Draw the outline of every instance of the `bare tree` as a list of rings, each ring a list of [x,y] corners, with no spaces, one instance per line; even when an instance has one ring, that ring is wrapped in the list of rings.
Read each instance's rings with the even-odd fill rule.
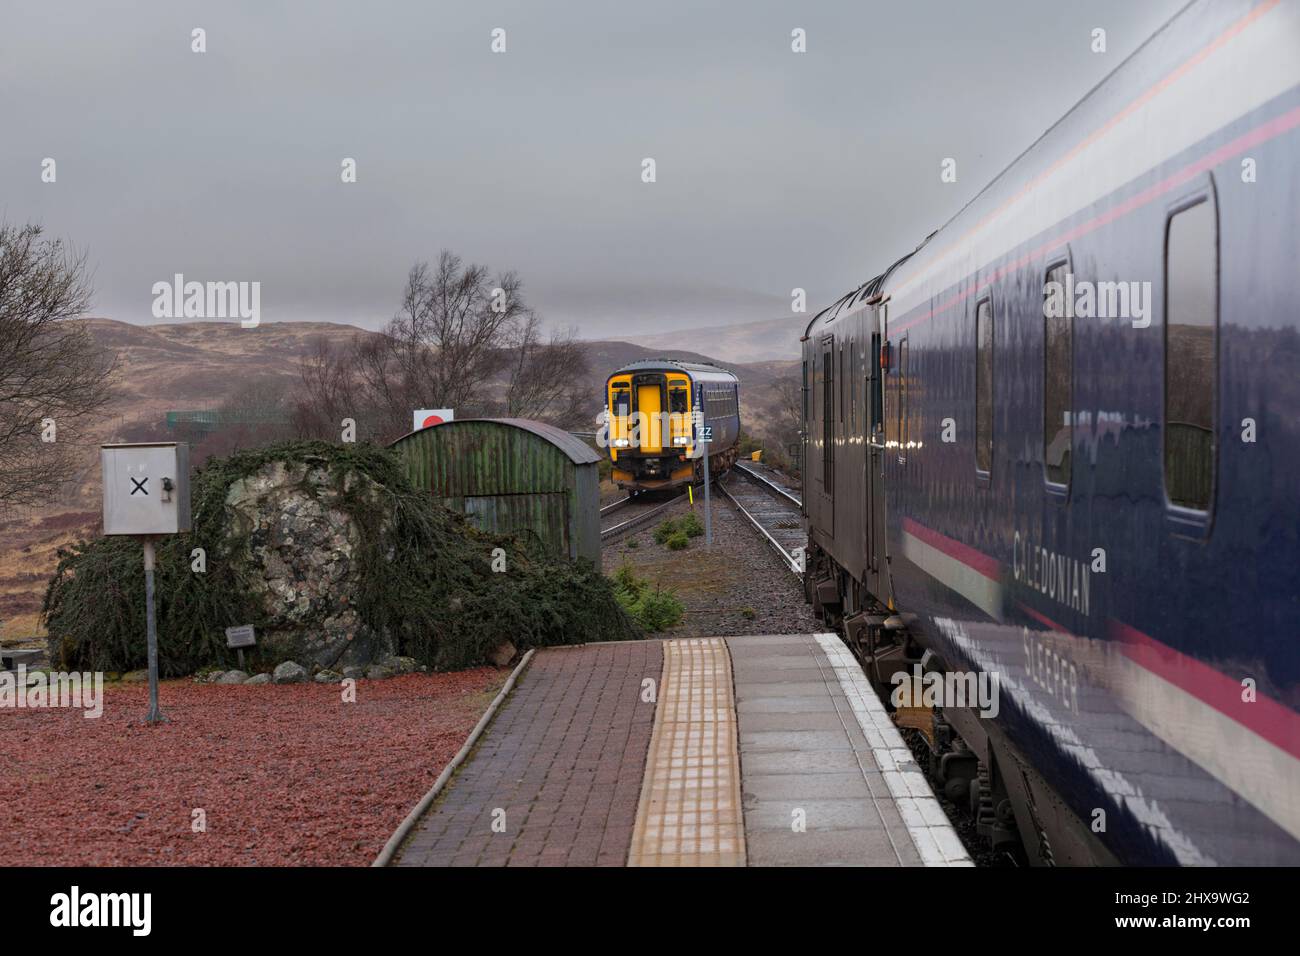
[[[422,263],[410,270],[401,310],[384,331],[393,346],[401,377],[420,398],[431,405],[468,406],[484,402],[484,386],[505,366],[504,350],[520,324],[527,322],[531,313],[522,298],[522,283],[514,272],[503,273],[492,283],[486,265],[462,265],[460,258],[444,250],[434,271]]]
[[[357,420],[359,436],[386,442],[410,430],[412,409],[427,407],[452,407],[460,417],[491,413],[543,418],[562,423],[581,417],[580,380],[586,370],[585,355],[572,330],[555,334],[543,342],[539,319],[523,300],[521,280],[511,271],[492,278],[487,266],[463,263],[460,258],[444,250],[434,268],[423,262],[410,269],[398,313],[379,334],[357,336],[345,348],[333,349],[323,343],[300,366],[305,396],[293,415],[300,434],[324,437],[338,434],[338,422],[346,416]]]
[[[518,327],[511,344],[510,375],[503,410],[507,416],[539,419],[562,425],[572,425],[582,420],[589,401],[586,379],[589,369],[586,351],[572,328],[552,332],[548,340],[542,340],[539,317],[531,310]]]
[[[782,458],[793,451],[796,455],[799,447],[802,422],[803,393],[800,382],[792,376],[783,376],[776,379],[772,385],[775,398],[775,408],[771,418],[770,438],[779,443]],[[786,466],[798,469],[798,463]]]
[[[74,320],[85,313],[92,295],[85,273],[85,260],[56,240],[43,239],[40,226],[15,227],[0,223],[0,504],[13,505],[28,503],[49,495],[68,475],[76,445],[85,424],[110,398],[109,380],[116,368],[116,358],[99,348],[83,324]]]
[[[776,398],[776,413],[774,417],[776,426],[783,432],[797,434],[801,426],[803,393],[799,381],[791,376],[781,376],[772,383]]]
[[[323,438],[337,438],[344,418],[356,418],[358,414],[357,389],[350,356],[360,347],[356,336],[346,349],[335,348],[323,335],[312,343],[312,351],[300,360],[299,367],[303,397],[295,402],[291,412],[291,420],[295,431],[300,437]]]

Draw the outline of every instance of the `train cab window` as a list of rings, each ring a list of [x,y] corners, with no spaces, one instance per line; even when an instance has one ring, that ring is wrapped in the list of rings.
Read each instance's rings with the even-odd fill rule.
[[[979,472],[987,473],[991,471],[993,419],[993,328],[991,300],[986,297],[976,305],[975,349],[976,353],[975,398],[975,435],[976,467]]]
[[[675,386],[670,389],[670,412],[683,414],[688,411],[687,404],[687,389],[683,386]]]
[[[1163,449],[1165,489],[1171,505],[1198,511],[1209,511],[1213,497],[1216,450],[1215,415],[1217,392],[1217,331],[1218,319],[1217,230],[1214,203],[1205,198],[1176,212],[1167,222],[1165,255],[1164,390],[1164,424]]]
[[[616,416],[625,416],[630,414],[630,391],[618,389],[614,391],[613,400],[613,414]]]
[[[1067,263],[1061,263],[1048,270],[1045,283],[1044,302],[1044,384],[1043,447],[1046,478],[1051,483],[1068,486],[1071,480],[1073,368],[1072,343],[1072,309],[1048,307],[1048,288],[1056,283],[1055,289],[1063,289],[1068,268]],[[1064,302],[1062,295],[1051,296],[1058,305]]]

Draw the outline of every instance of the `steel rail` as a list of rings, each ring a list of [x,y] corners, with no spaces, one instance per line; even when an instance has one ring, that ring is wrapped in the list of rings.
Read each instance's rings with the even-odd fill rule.
[[[635,500],[635,495],[629,495],[622,499],[618,500],[600,508],[599,513],[602,517],[620,509]]]
[[[722,492],[763,536],[767,541],[778,553],[791,571],[796,574],[802,574],[797,560],[790,551],[780,544],[756,517],[748,511],[730,491],[723,482],[718,482],[717,486]],[[750,474],[742,468],[741,473]]]
[[[683,493],[652,509],[601,531],[601,541],[603,542],[629,530],[653,518],[681,500],[687,493]]]
[[[793,504],[802,511],[802,502],[800,497],[795,495],[790,491],[738,461],[733,466],[750,478],[760,483],[765,487],[785,500]]]

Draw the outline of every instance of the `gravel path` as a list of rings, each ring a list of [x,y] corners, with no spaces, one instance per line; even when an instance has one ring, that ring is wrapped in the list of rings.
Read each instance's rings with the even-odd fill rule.
[[[675,552],[654,541],[653,532],[659,520],[603,547],[604,572],[613,573],[626,560],[631,562],[637,574],[674,591],[687,609],[680,625],[658,637],[733,636],[751,634],[811,633],[824,629],[804,600],[800,579],[790,572],[766,542],[721,495],[712,495],[714,544],[711,551],[705,548],[703,537],[691,539],[690,548]],[[691,509],[685,500],[667,511],[663,517],[680,516]],[[703,520],[703,500],[697,495],[695,508]]]
[[[460,746],[507,676],[507,670],[479,668],[460,672],[357,682],[355,703],[343,703],[338,685],[230,686],[164,682],[159,697],[170,724],[150,728],[141,723],[147,708],[147,686],[106,686],[103,716],[87,720],[79,709],[0,710],[0,846],[9,865],[368,865]],[[206,833],[192,831],[195,809],[206,811]]]

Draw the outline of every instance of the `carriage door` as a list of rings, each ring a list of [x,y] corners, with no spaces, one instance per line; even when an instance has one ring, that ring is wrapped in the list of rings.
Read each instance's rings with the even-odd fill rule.
[[[834,537],[834,499],[835,405],[835,368],[836,360],[833,335],[828,335],[822,341],[821,360],[822,370],[822,481],[824,525],[826,535]]]
[[[884,415],[884,383],[888,369],[882,366],[882,346],[887,340],[887,303],[881,303],[868,320],[871,347],[867,359],[867,386],[864,412],[868,417],[866,427],[868,433],[866,479],[865,525],[867,565],[866,582],[871,593],[882,599],[885,591],[880,577],[885,566],[886,537],[884,524],[885,512],[884,467],[885,438]]]

